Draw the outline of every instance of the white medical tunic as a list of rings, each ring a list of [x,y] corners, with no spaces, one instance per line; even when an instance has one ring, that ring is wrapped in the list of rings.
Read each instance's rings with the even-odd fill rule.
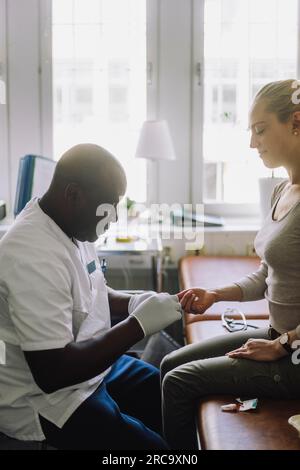
[[[67,387],[50,394],[44,393],[35,382],[22,351],[36,351],[63,348],[70,342],[78,342],[103,334],[111,328],[107,288],[93,244],[77,242],[77,247],[56,224],[41,210],[37,199],[33,199],[25,207],[10,230],[0,241],[0,338],[5,344],[5,362],[0,364],[0,431],[14,438],[22,440],[41,440],[45,439],[38,417],[38,413],[61,428],[74,411],[94,392],[110,369],[88,381]]]

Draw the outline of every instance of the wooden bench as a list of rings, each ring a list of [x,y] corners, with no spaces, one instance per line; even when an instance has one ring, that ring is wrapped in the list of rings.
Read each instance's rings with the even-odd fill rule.
[[[197,421],[199,442],[202,449],[227,450],[232,449],[251,450],[300,450],[300,441],[297,431],[288,424],[288,418],[293,415],[300,414],[300,400],[285,400],[259,399],[259,405],[257,411],[246,413],[225,413],[221,411],[221,404],[232,403],[236,396],[212,396],[199,402]],[[179,269],[180,289],[187,289],[195,286],[210,288],[229,284],[245,275],[255,271],[259,267],[260,259],[252,257],[226,257],[191,256],[180,259]],[[195,316],[186,313],[184,319],[185,344],[192,344],[222,334],[231,334],[223,328],[220,319],[222,313],[226,307],[236,306],[242,310],[251,323],[261,327],[268,327],[268,306],[265,300],[241,303],[233,302],[220,302],[211,307],[205,314]]]

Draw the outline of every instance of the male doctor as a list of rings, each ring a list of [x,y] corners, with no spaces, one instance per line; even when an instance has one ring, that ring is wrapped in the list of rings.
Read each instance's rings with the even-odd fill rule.
[[[167,445],[161,436],[161,410],[159,372],[153,366],[123,354],[146,335],[150,335],[181,318],[181,307],[176,295],[148,293],[132,296],[119,294],[106,286],[93,243],[97,238],[97,226],[104,216],[97,215],[97,208],[104,203],[115,207],[126,190],[126,178],[122,167],[114,157],[101,147],[90,144],[81,144],[70,149],[59,160],[49,189],[41,199],[33,199],[25,207],[10,230],[0,242],[0,339],[6,343],[6,364],[0,364],[0,431],[19,440],[45,440],[54,447],[60,449],[166,449]],[[124,320],[111,328],[110,315],[123,315]]]

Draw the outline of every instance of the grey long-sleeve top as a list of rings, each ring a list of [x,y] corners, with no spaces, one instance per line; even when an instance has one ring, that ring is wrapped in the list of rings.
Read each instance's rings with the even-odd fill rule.
[[[281,219],[276,221],[272,218],[283,189],[288,181],[284,181],[275,187],[272,198],[271,209],[261,229],[257,234],[254,245],[256,252],[262,261],[259,270],[234,283],[241,288],[243,296],[242,301],[258,300],[265,297],[268,301],[270,314],[270,323],[274,329],[281,333],[297,328],[297,335],[300,339],[300,201],[293,205],[287,214]]]

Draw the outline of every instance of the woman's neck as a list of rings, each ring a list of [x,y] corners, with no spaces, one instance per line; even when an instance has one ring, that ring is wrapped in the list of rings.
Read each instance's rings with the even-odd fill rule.
[[[298,173],[291,171],[288,172],[289,178],[291,185],[300,185],[300,172]]]

